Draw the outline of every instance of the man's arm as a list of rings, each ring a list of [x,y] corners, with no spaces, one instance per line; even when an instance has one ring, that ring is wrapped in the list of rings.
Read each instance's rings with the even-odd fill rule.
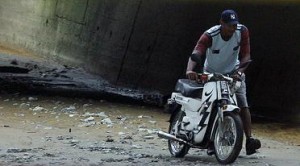
[[[191,56],[188,61],[186,72],[187,77],[190,79],[195,80],[197,77],[197,73],[193,71],[198,62],[199,64],[201,60],[201,59],[205,53],[207,48],[211,45],[211,39],[209,35],[205,33],[203,34],[202,34],[195,47]]]
[[[193,71],[195,67],[197,64],[195,61],[193,61],[191,57],[190,57],[188,61],[187,67],[186,71]]]
[[[246,62],[251,59],[250,50],[250,41],[249,32],[247,28],[248,27],[243,26],[242,28],[241,35],[241,40],[240,57],[240,64],[242,64]],[[247,67],[247,66],[238,70],[241,72],[244,73]]]

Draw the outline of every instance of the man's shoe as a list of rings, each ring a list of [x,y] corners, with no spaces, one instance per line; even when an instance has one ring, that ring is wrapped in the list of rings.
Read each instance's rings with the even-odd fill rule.
[[[213,144],[211,144],[210,146],[209,144],[207,151],[207,155],[211,156],[211,155],[215,154],[215,150]]]
[[[246,141],[246,155],[251,155],[257,152],[256,150],[260,148],[261,146],[261,142],[257,139],[252,138],[248,138]]]

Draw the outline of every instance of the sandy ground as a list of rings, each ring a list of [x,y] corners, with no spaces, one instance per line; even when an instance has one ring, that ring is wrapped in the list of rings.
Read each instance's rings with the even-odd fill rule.
[[[207,156],[205,150],[196,149],[192,149],[186,157],[182,159],[178,159],[171,157],[168,151],[166,141],[157,137],[156,132],[159,130],[167,131],[169,114],[163,113],[161,109],[136,105],[131,105],[108,102],[104,100],[81,99],[77,98],[74,99],[55,96],[27,96],[15,94],[16,95],[1,95],[0,102],[0,129],[1,133],[0,142],[0,165],[219,165],[213,156]],[[299,128],[285,127],[287,130],[282,129],[280,124],[262,124],[256,123],[254,127],[255,136],[262,140],[262,147],[257,154],[246,156],[244,147],[239,157],[233,165],[300,165]]]
[[[166,131],[168,127],[168,122],[169,114],[163,112],[161,108],[139,105],[109,102],[102,99],[76,98],[67,98],[59,96],[43,96],[43,94],[35,95],[21,94],[17,93],[11,94],[6,94],[4,90],[0,92],[0,165],[116,165],[219,165],[214,156],[207,156],[205,150],[195,149],[191,149],[186,157],[179,159],[171,157],[168,151],[166,141],[157,137],[156,132],[160,130]],[[296,125],[283,124],[268,122],[262,123],[258,121],[253,121],[253,132],[256,138],[261,139],[262,147],[257,154],[246,156],[244,147],[239,157],[233,165],[261,166],[272,165],[300,165],[300,128]],[[36,60],[45,61],[39,57],[23,51],[18,51],[2,47],[2,53],[9,55],[20,56],[19,60],[23,58],[30,58]]]

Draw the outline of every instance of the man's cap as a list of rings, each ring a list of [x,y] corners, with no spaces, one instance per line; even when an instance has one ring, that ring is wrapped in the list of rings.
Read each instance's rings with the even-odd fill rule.
[[[229,24],[237,24],[239,23],[237,14],[236,13],[234,10],[224,10],[221,15],[221,19],[224,23]]]

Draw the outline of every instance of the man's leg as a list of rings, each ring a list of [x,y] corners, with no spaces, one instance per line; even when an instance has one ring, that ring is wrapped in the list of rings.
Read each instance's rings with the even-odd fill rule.
[[[244,130],[246,137],[246,154],[249,155],[256,153],[256,150],[260,148],[261,146],[260,140],[252,138],[251,127],[251,116],[250,112],[248,108],[247,98],[246,95],[246,91],[245,76],[241,79],[243,79],[241,87],[236,91],[236,94],[238,105],[241,108],[240,113],[241,118],[243,123]]]
[[[242,119],[244,130],[246,137],[246,154],[249,155],[256,153],[256,150],[260,148],[261,146],[260,140],[252,138],[251,131],[251,115],[249,109],[246,107],[243,108],[241,108],[241,110],[240,114]]]
[[[241,109],[240,114],[243,124],[245,134],[247,138],[250,138],[252,136],[251,133],[251,115],[249,109],[246,107],[242,108]]]

